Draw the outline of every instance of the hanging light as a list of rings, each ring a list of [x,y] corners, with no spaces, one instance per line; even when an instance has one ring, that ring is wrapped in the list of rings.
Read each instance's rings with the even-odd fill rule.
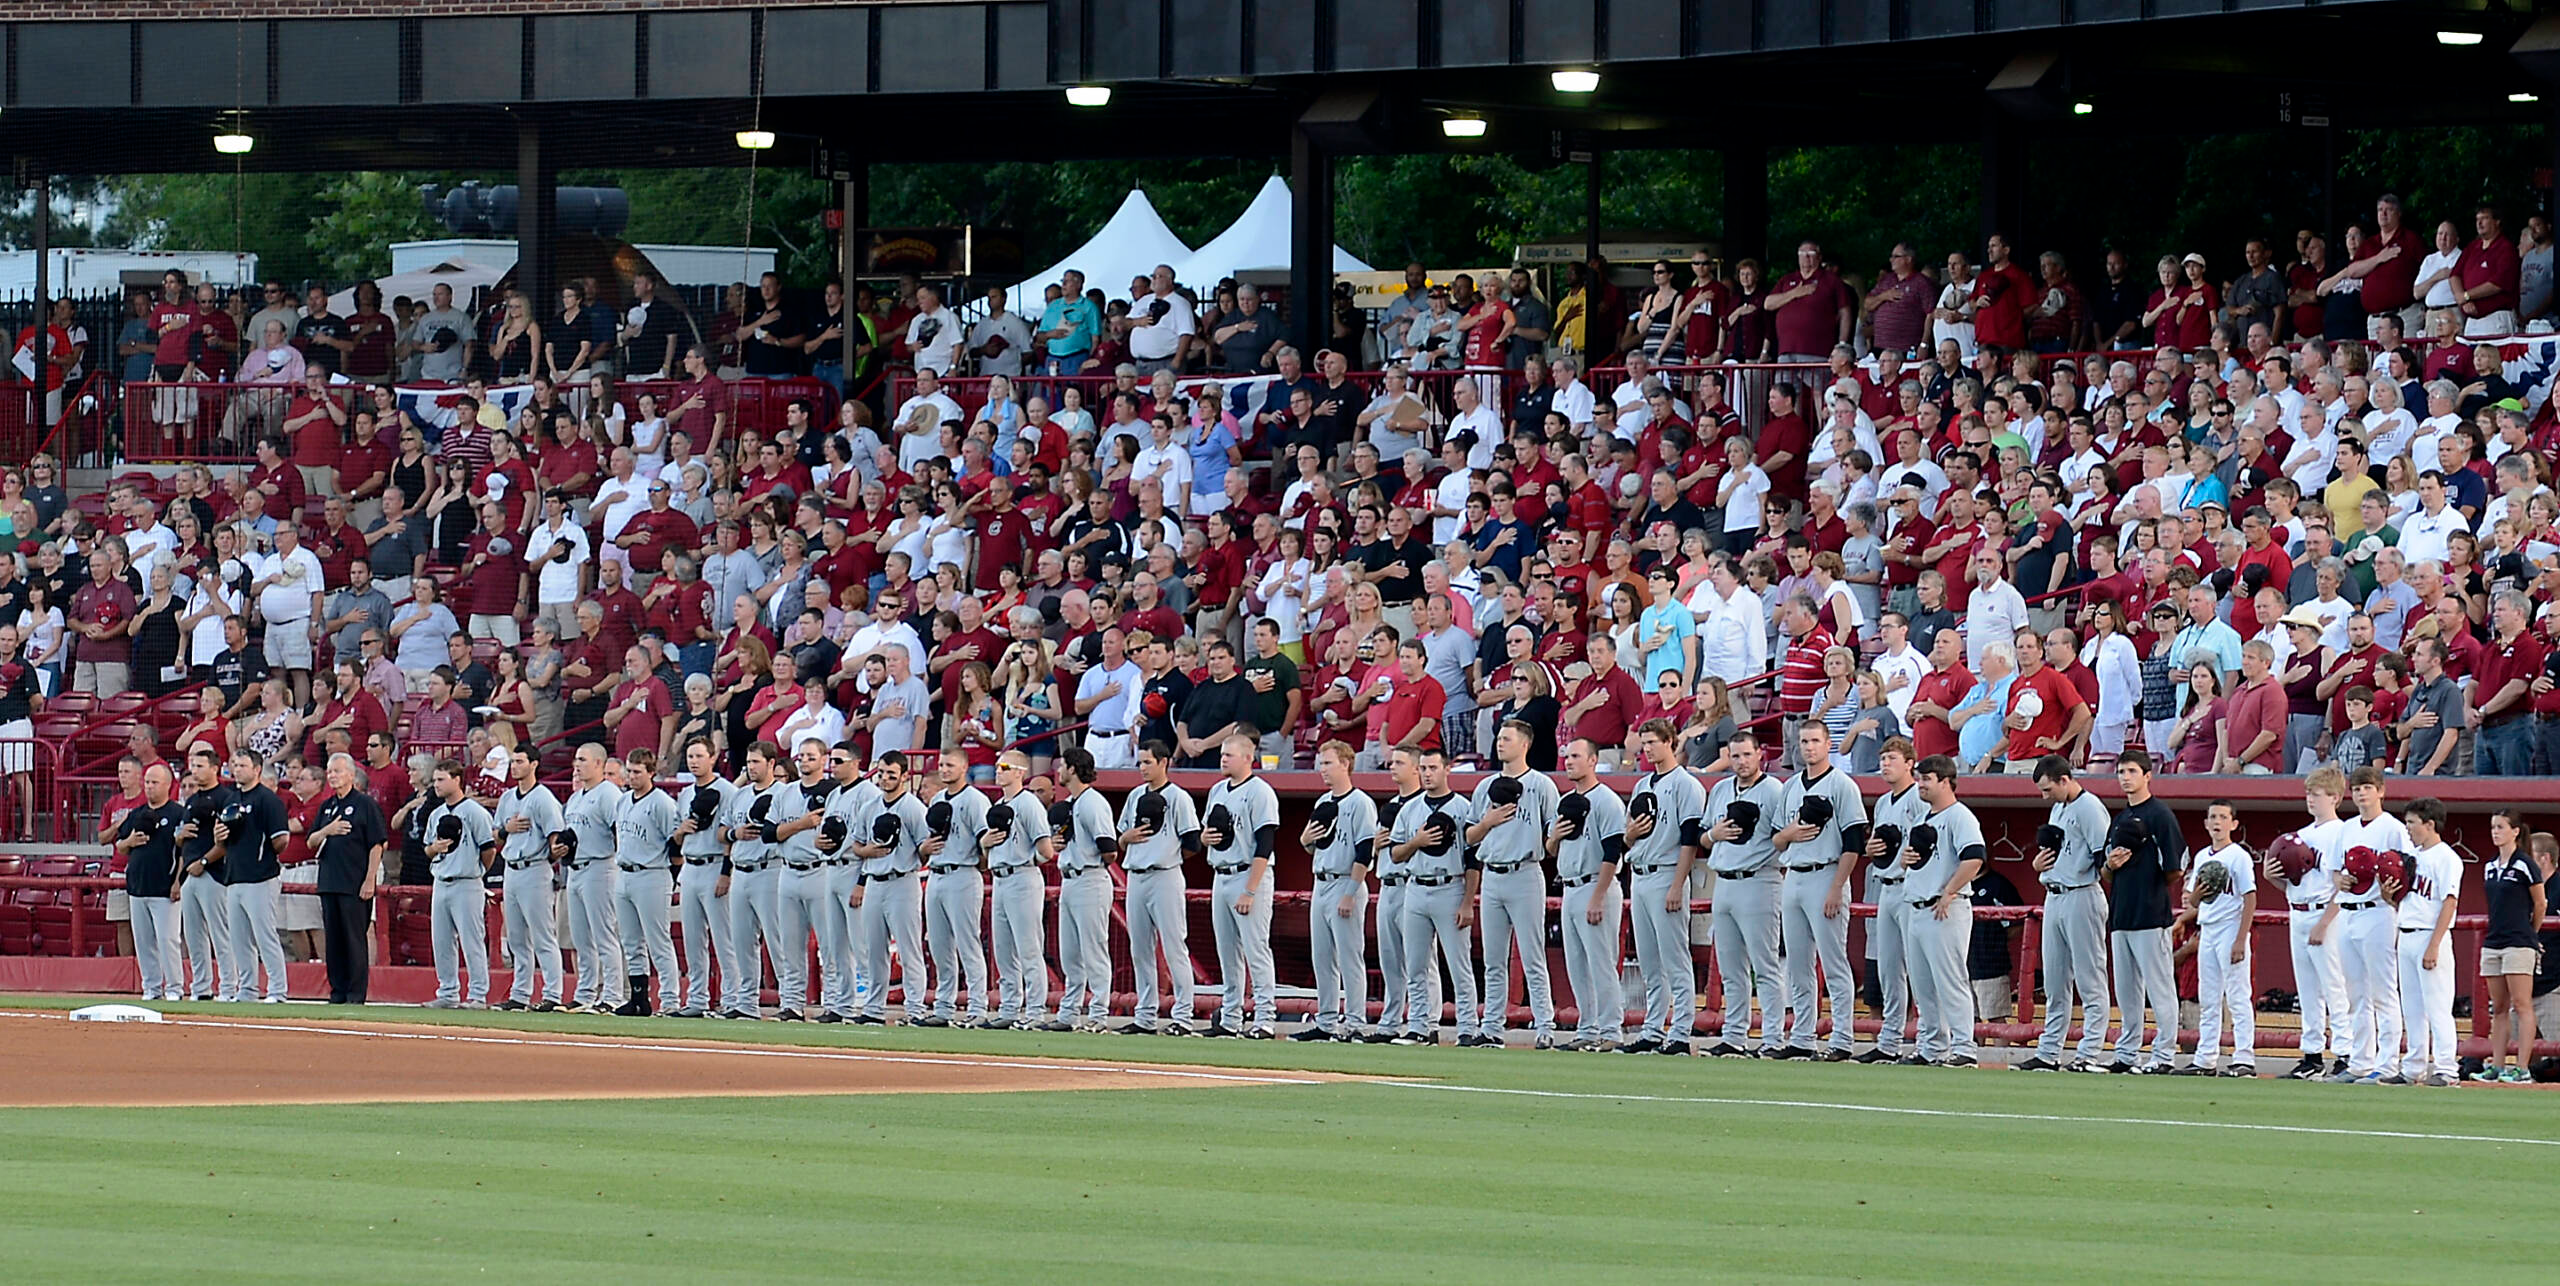
[[[770,150],[775,146],[777,140],[774,132],[760,128],[736,131],[735,138],[737,146],[745,150],[755,151]]]
[[[2525,104],[2533,104],[2539,101],[2538,95],[2532,92],[2511,92],[2506,98],[2510,103]]]
[[[1556,91],[1567,93],[1584,94],[1595,92],[1599,86],[1600,80],[1599,73],[1593,70],[1578,69],[1574,70],[1558,70],[1551,72],[1551,83]]]
[[[1471,139],[1483,137],[1487,133],[1488,123],[1483,117],[1474,115],[1460,115],[1442,119],[1441,126],[1444,136],[1453,139]]]
[[[1099,85],[1076,85],[1065,88],[1065,96],[1070,105],[1086,108],[1097,108],[1109,105],[1112,95],[1111,87]]]
[[[251,152],[255,143],[254,137],[238,131],[235,126],[213,136],[213,147],[219,154],[238,155]]]
[[[2094,104],[2088,101],[2083,100],[2074,102],[2072,109],[2073,115],[2084,116],[2094,114]]]
[[[2481,44],[2484,39],[2483,33],[2472,31],[2448,30],[2440,30],[2435,33],[2438,44],[2449,46],[2475,46]]]

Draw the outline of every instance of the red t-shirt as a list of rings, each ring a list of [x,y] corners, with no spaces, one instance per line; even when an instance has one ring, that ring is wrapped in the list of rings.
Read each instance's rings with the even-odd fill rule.
[[[1589,535],[1605,537],[1615,526],[1616,515],[1607,495],[1596,481],[1587,481],[1567,496],[1567,528]]]
[[[2542,674],[2545,646],[2527,629],[2513,643],[2501,644],[2495,642],[2484,644],[2474,663],[2474,704],[2484,706],[2510,681],[2521,680],[2528,686]],[[2529,691],[2525,698],[2511,703],[2499,710],[2482,714],[2482,726],[2498,726],[2527,715],[2533,709]]]
[[[2427,252],[2417,235],[2405,225],[2388,239],[2375,232],[2362,242],[2363,254],[2353,262],[2362,263],[2375,259],[2386,250],[2396,246],[2400,251],[2391,261],[2373,266],[2363,276],[2359,296],[2368,315],[2405,308],[2413,301],[2413,289],[2421,261]]]
[[[689,585],[680,585],[656,596],[647,606],[649,626],[658,631],[675,647],[712,640],[703,633],[708,624],[711,587],[709,583],[697,580]]]
[[[1395,690],[1384,704],[1385,713],[1381,729],[1383,744],[1390,746],[1398,744],[1421,722],[1427,721],[1427,728],[1414,744],[1420,748],[1437,748],[1442,744],[1440,727],[1445,706],[1445,693],[1441,684],[1427,673],[1418,680],[1405,680],[1399,675]]]
[[[700,542],[700,532],[692,517],[672,507],[662,511],[652,508],[632,517],[623,528],[625,538],[637,532],[646,538],[626,549],[632,564],[638,570],[654,573],[662,569],[665,555],[669,550],[689,550],[697,548]]]
[[[1024,568],[1032,534],[1032,520],[1016,507],[979,513],[977,518],[978,560],[973,584],[981,591],[993,590],[999,586],[999,573],[1004,567]]]
[[[635,749],[646,748],[654,752],[658,749],[664,720],[672,715],[672,702],[663,681],[653,677],[645,680],[645,693],[640,706],[626,715],[615,729],[614,747],[617,756],[627,756]],[[635,685],[627,680],[614,688],[611,699],[616,706],[634,695]]]
[[[1160,604],[1152,609],[1130,609],[1119,618],[1117,625],[1125,634],[1141,630],[1148,632],[1157,639],[1169,643],[1182,635],[1184,627],[1181,617],[1170,608]]]
[[[2376,644],[2363,648],[2341,652],[2331,667],[2330,675],[2345,674],[2333,691],[2329,704],[2329,721],[2332,732],[2342,732],[2349,726],[2345,709],[2345,693],[2356,686],[2374,687],[2380,659],[2387,653]]]
[[[2052,751],[2038,745],[2040,741],[2059,740],[2067,728],[2073,711],[2084,707],[2086,703],[2077,687],[2048,665],[2031,675],[2021,675],[2013,681],[2007,713],[2015,711],[2019,695],[2027,690],[2037,693],[2043,706],[2026,730],[2009,730],[2006,757],[2012,760],[2032,760]]]
[[[609,593],[599,592],[591,597],[604,613],[599,642],[608,649],[611,669],[619,671],[625,651],[634,644],[646,613],[638,595],[626,587]]]
[[[2033,283],[2018,265],[2013,263],[1995,267],[1985,267],[1972,282],[1971,298],[1976,302],[1976,327],[1978,340],[1984,346],[2012,350],[2025,347],[2024,309],[2030,297],[2036,294]]]
[[[286,415],[286,421],[303,420],[293,437],[293,462],[297,467],[314,468],[325,466],[335,468],[341,460],[340,427],[330,418],[319,400],[311,397],[307,391],[297,391],[290,400]]]
[[[2235,755],[2247,752],[2250,744],[2263,734],[2274,734],[2264,749],[2255,756],[2242,761],[2243,767],[2254,765],[2274,770],[2282,770],[2283,737],[2289,709],[2282,685],[2270,678],[2254,684],[2243,683],[2236,688],[2226,703],[2222,732],[2224,745]]]
[[[1801,716],[1809,712],[1813,699],[1827,682],[1823,672],[1823,658],[1835,643],[1827,630],[1818,626],[1809,633],[1789,642],[1783,654],[1778,683],[1778,708],[1782,714]]]
[[[1813,288],[1809,294],[1780,306],[1775,315],[1776,352],[1783,354],[1808,354],[1826,358],[1840,340],[1839,313],[1848,300],[1846,290],[1835,271],[1822,267],[1809,277],[1800,272],[1792,272],[1775,282],[1772,293],[1786,293],[1810,282]]]
[[[943,641],[933,652],[936,658],[953,655],[973,645],[977,650],[973,660],[994,670],[1007,642],[1005,637],[983,625],[976,631],[955,633]],[[942,669],[938,678],[939,697],[946,710],[959,710],[961,697],[960,682],[967,661],[956,661]]]
[[[467,575],[469,615],[509,617],[514,614],[525,569],[518,539],[511,539],[509,552],[501,554],[490,551],[493,536],[485,532],[471,537],[466,552],[466,562],[473,558],[483,559],[479,567]]]
[[[2476,296],[2465,305],[2470,316],[2483,316],[2515,307],[2520,279],[2520,259],[2513,243],[2502,236],[2485,242],[2473,239],[2464,249],[2457,274],[2461,289],[2468,290],[2484,285],[2496,285],[2496,293]]]
[[[1790,414],[1772,417],[1765,423],[1758,437],[1755,459],[1770,476],[1771,490],[1766,503],[1781,504],[1791,498],[1799,498],[1805,493],[1807,473],[1806,460],[1811,440],[1809,429],[1799,416]],[[1772,468],[1768,462],[1780,452],[1792,457],[1782,465]]]
[[[263,466],[253,469],[246,482],[249,489],[265,489],[269,491],[269,499],[265,506],[265,514],[280,521],[299,522],[307,494],[299,469],[291,462],[284,462],[271,469]]]
[[[1623,745],[1643,706],[1644,694],[1639,683],[1624,669],[1613,665],[1607,675],[1589,677],[1572,685],[1562,703],[1568,709],[1588,697],[1596,689],[1605,691],[1606,697],[1558,731],[1561,740],[1586,737],[1604,749]]]
[[[157,337],[154,356],[155,365],[178,366],[188,363],[192,337],[198,328],[196,320],[198,316],[192,303],[187,301],[172,303],[164,301],[153,303],[148,314],[148,322]]]
[[[1952,710],[1974,687],[1975,679],[1962,664],[1925,675],[1914,688],[1914,703],[1925,702]],[[1942,754],[1952,756],[1958,754],[1958,738],[1954,729],[1941,717],[1915,715],[1911,719],[1915,754],[1921,758]]]
[[[379,495],[380,487],[388,484],[388,472],[394,457],[390,449],[377,441],[359,441],[337,447],[338,491],[352,501],[371,499]],[[379,474],[383,476],[372,489],[365,489],[365,484]]]

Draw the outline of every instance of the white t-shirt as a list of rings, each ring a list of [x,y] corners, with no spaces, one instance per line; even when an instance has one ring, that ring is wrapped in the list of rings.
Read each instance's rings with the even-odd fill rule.
[[[966,327],[946,306],[929,313],[920,312],[911,320],[905,338],[918,369],[931,369],[941,374],[953,374],[958,361],[960,347],[966,336]],[[929,328],[933,332],[930,340],[923,337]]]
[[[1465,504],[1472,490],[1474,469],[1465,470],[1454,470],[1445,475],[1435,488],[1434,498],[1436,507],[1455,512],[1434,516],[1433,521],[1433,544],[1442,548],[1458,536],[1463,525]]]
[[[556,532],[546,523],[537,526],[526,542],[527,557],[537,565],[538,603],[548,606],[575,602],[579,597],[580,572],[589,555],[587,538],[581,527],[564,519]],[[573,551],[567,561],[552,561],[555,547],[565,545]]]
[[[1769,476],[1756,464],[1739,471],[1729,471],[1720,487],[1719,499],[1724,512],[1723,531],[1728,532],[1757,530],[1763,524],[1763,502],[1771,487]]]
[[[1918,683],[1930,673],[1931,668],[1926,657],[1918,651],[1906,645],[1900,652],[1884,652],[1877,655],[1871,667],[1879,677],[1889,683],[1894,676],[1901,675],[1907,680],[1903,685],[1888,692],[1887,701],[1897,717],[1907,723],[1909,706],[1914,697]]]
[[[2219,863],[2227,870],[2230,880],[2229,891],[2198,904],[2198,923],[2200,928],[2234,924],[2240,916],[2244,897],[2254,890],[2254,863],[2245,847],[2234,844],[2201,852],[2187,872],[2186,887],[2191,893],[2196,889],[2199,874],[2207,863]]]
[[[2458,248],[2453,251],[2432,252],[2423,258],[2417,270],[2416,278],[2421,281],[2440,272],[2448,272],[2447,276],[2430,287],[2423,301],[2425,306],[2432,309],[2449,309],[2457,306],[2455,288],[2450,271],[2458,268],[2462,252]]]
[[[629,481],[608,477],[598,485],[595,502],[603,505],[602,532],[605,542],[610,543],[618,538],[629,521],[648,508],[649,482],[638,475],[636,469]]]
[[[262,581],[279,575],[283,578],[279,583],[263,586],[259,592],[259,610],[270,624],[301,621],[310,618],[312,596],[324,591],[325,572],[317,557],[308,548],[298,547],[290,554],[278,552],[253,557],[251,567],[253,578]]]
[[[2416,852],[2416,883],[2404,892],[2396,910],[2395,925],[2402,929],[2432,929],[2444,903],[2458,895],[2462,875],[2460,859],[2449,846],[2439,842]]]
[[[1491,468],[1495,449],[1503,437],[1501,421],[1489,408],[1479,405],[1476,409],[1453,417],[1447,426],[1446,433],[1452,437],[1463,430],[1475,431],[1476,439],[1469,449],[1468,468],[1479,472]]]
[[[1190,301],[1177,291],[1142,301],[1133,309],[1133,318],[1148,316],[1159,301],[1167,305],[1162,317],[1134,327],[1130,334],[1130,353],[1134,359],[1156,361],[1172,358],[1182,336],[1193,332],[1196,328]]]
[[[1967,319],[1960,322],[1950,322],[1932,317],[1933,346],[1953,339],[1959,346],[1961,354],[1968,361],[1974,356],[1977,345],[1975,325],[1971,319],[1970,282],[1949,282],[1942,290],[1936,305],[1938,309],[1955,311]]]

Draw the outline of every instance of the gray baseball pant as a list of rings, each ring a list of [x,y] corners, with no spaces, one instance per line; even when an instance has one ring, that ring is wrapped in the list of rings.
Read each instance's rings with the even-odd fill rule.
[[[1616,1042],[1623,1034],[1623,999],[1619,977],[1621,924],[1624,912],[1623,893],[1615,880],[1604,883],[1586,883],[1565,889],[1561,901],[1562,938],[1567,979],[1578,1008],[1577,1039]],[[1596,889],[1601,903],[1601,923],[1591,924],[1587,915]]]
[[[551,863],[538,860],[530,865],[506,870],[502,891],[502,918],[505,947],[512,971],[510,998],[528,1006],[536,1003],[538,971],[541,999],[557,1004],[563,996],[562,956],[556,930],[555,894]]]
[[[1046,885],[1036,867],[1024,866],[995,877],[991,902],[990,929],[998,975],[996,1020],[1035,1024],[1046,1020],[1048,990],[1045,957],[1045,935],[1042,920]]]
[[[1379,1014],[1375,1024],[1378,1030],[1393,1031],[1403,1028],[1407,1010],[1402,913],[1409,885],[1401,880],[1391,883],[1381,880],[1373,904],[1379,975],[1382,987]],[[1430,1012],[1436,1013],[1442,1001],[1441,971],[1437,958],[1428,961],[1427,999]]]
[[[142,997],[177,999],[181,990],[180,956],[177,943],[182,912],[180,903],[168,897],[130,896],[128,900],[131,911],[131,927],[141,979]]]
[[[1270,937],[1272,877],[1268,864],[1259,883],[1252,881],[1250,868],[1215,875],[1212,894],[1212,923],[1220,964],[1221,998],[1218,1021],[1233,1030],[1245,1030],[1249,982],[1252,1026],[1270,1027],[1277,1018]],[[1239,915],[1234,903],[1250,894],[1253,899],[1251,912]]]
[[[431,944],[437,978],[436,999],[449,1004],[465,1000],[475,1006],[486,1004],[489,984],[485,915],[486,889],[477,877],[457,879],[438,878],[431,895]],[[458,969],[468,971],[467,993]]]
[[[1712,900],[1712,941],[1722,989],[1722,1026],[1719,1041],[1737,1047],[1748,1047],[1753,996],[1757,994],[1762,1024],[1760,1046],[1765,1052],[1779,1048],[1783,1037],[1783,981],[1777,956],[1781,936],[1776,891],[1770,871],[1744,878],[1719,875]]]
[[[864,901],[857,911],[858,956],[871,983],[861,1011],[870,1017],[885,1018],[888,1006],[891,942],[895,942],[906,1017],[910,1023],[927,1013],[926,957],[919,872],[913,871],[874,878],[864,885]]]
[[[850,859],[826,867],[825,897],[819,937],[822,951],[829,940],[836,944],[831,974],[822,964],[820,1009],[846,1017],[856,1015],[870,987],[856,942],[857,909],[852,906],[853,892],[863,884],[858,861]]]
[[[1059,1001],[1058,1017],[1074,1023],[1079,1015],[1096,1022],[1108,1017],[1111,992],[1111,961],[1108,948],[1108,917],[1114,891],[1107,870],[1098,865],[1060,881],[1057,917],[1060,967],[1065,982]]]
[[[1643,984],[1644,1012],[1638,1039],[1689,1041],[1693,1035],[1696,1012],[1695,981],[1692,962],[1688,884],[1675,880],[1676,868],[1667,865],[1633,876],[1632,913],[1634,943]],[[1666,902],[1677,893],[1678,910],[1666,909]]]
[[[777,980],[778,994],[788,997],[792,983],[799,978],[802,958],[784,950],[780,900],[780,865],[767,865],[754,870],[734,869],[728,902],[733,946],[740,968],[723,976],[727,1010],[759,1017],[764,966],[758,955],[760,940]]]
[[[2037,1052],[2048,1061],[2060,1062],[2072,1015],[2071,999],[2076,994],[2080,1003],[2083,1032],[2075,1053],[2078,1058],[2095,1060],[2105,1047],[2106,1025],[2111,1001],[2104,950],[2107,903],[2103,890],[2094,886],[2067,890],[2048,890],[2044,903],[2041,944],[2047,1010]]]
[[[2179,1005],[2167,929],[2118,930],[2110,936],[2115,998],[2119,1006],[2122,1029],[2115,1046],[2115,1058],[2120,1061],[2134,1061],[2143,1044],[2144,1012],[2147,1006],[2155,1027],[2151,1059],[2164,1064],[2175,1061],[2179,1023]]]
[[[1910,907],[1898,880],[1877,882],[1877,912],[1870,924],[1870,940],[1881,997],[1880,1030],[1875,1047],[1881,1054],[1898,1056],[1903,1050],[1906,1028],[1912,1016],[1912,991],[1906,932]]]
[[[724,983],[739,971],[726,896],[717,893],[721,865],[716,861],[699,864],[688,863],[678,875],[678,914],[683,944],[684,989],[683,1010],[707,1010],[719,1008],[719,995],[712,987],[714,962]]]
[[[1786,872],[1781,889],[1781,932],[1789,1012],[1786,1027],[1786,1044],[1811,1049],[1819,1037],[1819,997],[1816,990],[1815,966],[1819,963],[1821,987],[1829,1002],[1831,1029],[1827,1045],[1846,1052],[1854,1045],[1855,981],[1847,957],[1848,895],[1844,887],[1842,908],[1837,915],[1825,915],[1825,907],[1837,870],[1832,864],[1814,870]]]
[[[1364,928],[1369,897],[1367,884],[1346,874],[1322,879],[1309,902],[1309,948],[1316,980],[1315,1026],[1330,1033],[1347,1031],[1346,1024],[1364,1022],[1367,1010],[1367,971]]]
[[[260,883],[225,885],[232,964],[224,968],[224,980],[230,987],[230,999],[239,1003],[258,998],[253,995],[261,969],[264,974],[265,998],[280,1001],[287,996],[286,955],[277,929],[281,881],[281,876]]]
[[[806,1013],[812,1008],[807,965],[812,937],[817,938],[821,996],[841,986],[840,948],[827,908],[829,867],[795,870],[783,867],[776,880],[776,920],[780,941],[771,945],[779,987],[777,1007],[783,1013]]]
[[[678,1006],[681,987],[671,929],[673,873],[664,867],[648,867],[640,870],[619,870],[614,901],[626,979],[652,973],[657,975],[657,1008],[663,1010]]]
[[[1476,973],[1468,930],[1458,922],[1458,911],[1466,894],[1463,879],[1436,886],[1407,885],[1401,923],[1405,972],[1403,984],[1406,993],[1405,1032],[1419,1036],[1437,1030],[1440,1006],[1431,986],[1430,966],[1435,959],[1444,963],[1452,986],[1456,1027],[1462,1037],[1480,1031]]]
[[[1498,1036],[1506,1029],[1512,946],[1516,944],[1535,1035],[1545,1037],[1554,1029],[1554,1006],[1548,973],[1544,914],[1545,884],[1541,869],[1534,863],[1503,875],[1486,871],[1480,882],[1479,917],[1484,955],[1484,987],[1479,1031]]]
[[[186,879],[180,887],[180,925],[190,972],[186,990],[191,999],[209,1000],[224,994],[221,983],[239,967],[231,955],[229,932],[229,906],[224,887],[210,876],[200,875]]]
[[[968,866],[932,871],[925,888],[925,928],[934,971],[932,1014],[947,1021],[955,1016],[961,976],[965,972],[970,1004],[966,1014],[973,1019],[984,1019],[988,1013],[987,962],[982,930],[985,901],[985,881],[980,867]]]
[[[1157,1021],[1159,1005],[1158,957],[1171,981],[1171,1019],[1188,1024],[1195,1019],[1195,969],[1187,945],[1188,924],[1184,875],[1178,868],[1127,871],[1124,916],[1129,934],[1136,989],[1135,1019],[1144,1024]]]
[[[1967,964],[1973,910],[1968,896],[1951,900],[1946,917],[1940,918],[1929,907],[1911,906],[1905,916],[1903,947],[1912,970],[1912,991],[1919,1008],[1918,1053],[1931,1061],[1975,1053],[1974,1026],[1974,1000]]]
[[[574,1000],[582,1006],[618,1007],[628,999],[623,954],[615,906],[618,872],[612,859],[598,859],[570,869],[567,888],[571,918],[579,950]]]

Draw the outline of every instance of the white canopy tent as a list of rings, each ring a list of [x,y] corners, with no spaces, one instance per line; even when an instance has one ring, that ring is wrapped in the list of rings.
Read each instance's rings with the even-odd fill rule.
[[[446,259],[429,267],[394,274],[376,279],[387,312],[392,301],[404,295],[422,301],[429,301],[433,285],[443,284],[451,286],[456,308],[469,309],[477,289],[495,285],[513,263],[494,264],[457,257]],[[353,289],[349,287],[331,296],[331,309],[343,316],[354,312]]]
[[[1291,264],[1292,197],[1287,182],[1277,174],[1269,177],[1248,206],[1230,226],[1185,258],[1172,260],[1177,280],[1205,293],[1224,276],[1251,271],[1285,271]],[[1334,252],[1335,272],[1370,271],[1369,266],[1336,245]]]
[[[1108,221],[1085,243],[1045,270],[1013,287],[1008,304],[1013,311],[1036,320],[1040,316],[1044,290],[1070,268],[1083,272],[1089,290],[1098,288],[1115,297],[1121,294],[1130,278],[1151,273],[1158,264],[1179,264],[1191,254],[1189,248],[1169,230],[1142,190],[1133,188]]]

